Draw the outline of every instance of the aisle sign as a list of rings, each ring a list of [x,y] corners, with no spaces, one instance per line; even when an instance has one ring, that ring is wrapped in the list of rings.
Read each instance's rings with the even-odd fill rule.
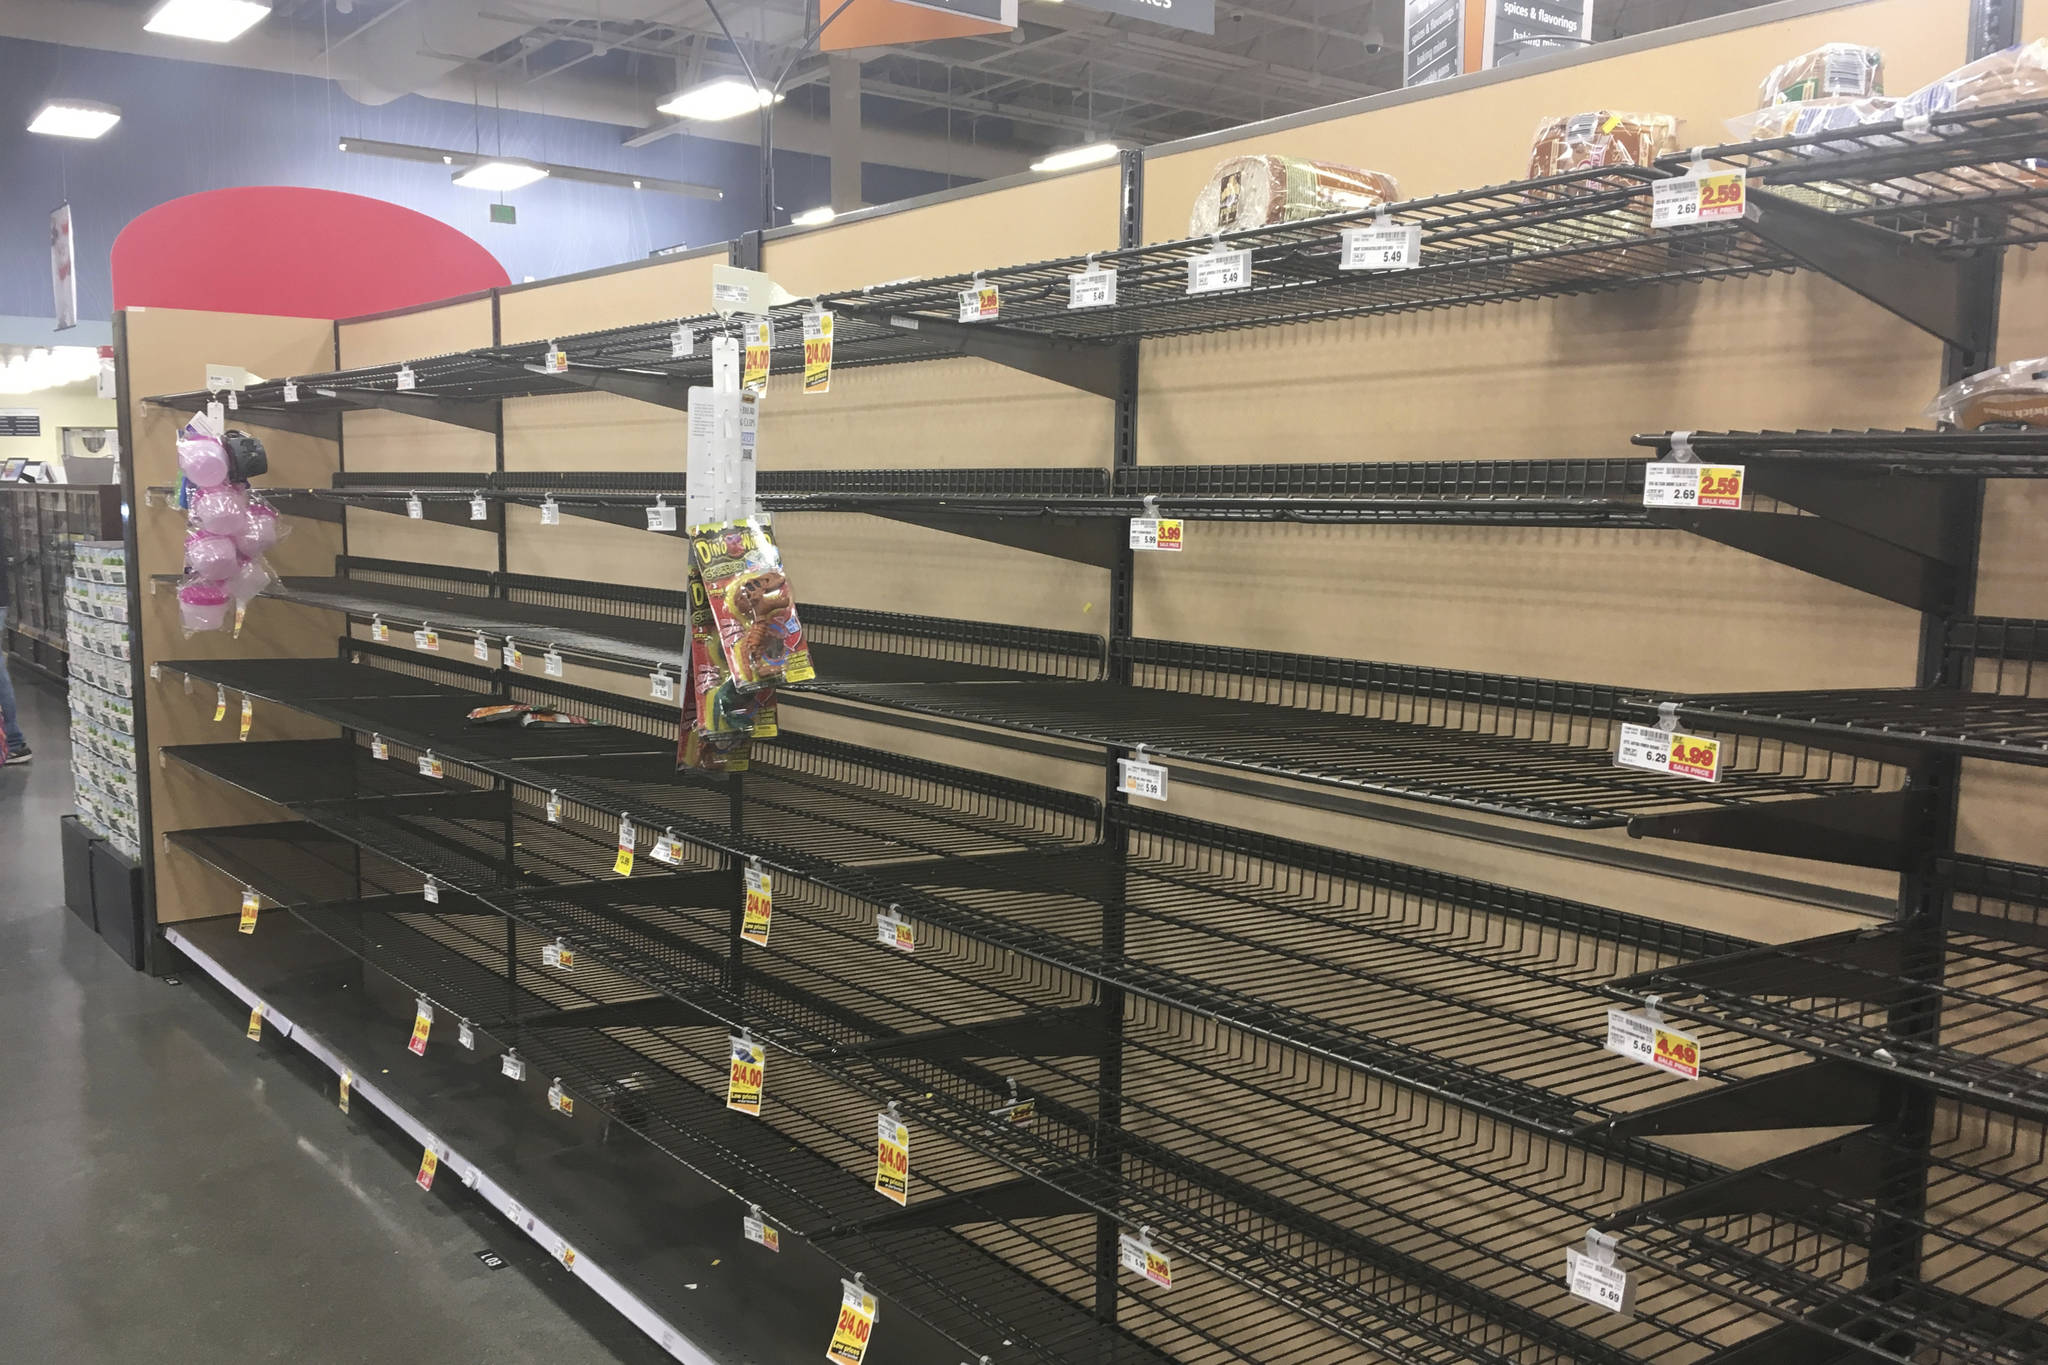
[[[635,853],[636,835],[634,827],[629,817],[622,816],[618,828],[618,851],[614,867],[615,873],[620,876],[630,876],[633,868]]]
[[[1416,268],[1420,265],[1421,227],[1415,224],[1401,225],[1382,220],[1366,227],[1344,229],[1341,234],[1342,246],[1339,268],[1346,271],[1380,271]]]
[[[906,952],[914,952],[915,943],[913,927],[910,920],[891,911],[878,912],[876,919],[877,931],[876,938],[878,943]]]
[[[1615,761],[1618,765],[1654,772],[1675,774],[1706,782],[1719,782],[1721,741],[1652,726],[1624,723],[1621,727]]]
[[[1746,465],[1707,465],[1694,462],[1657,461],[1646,464],[1643,506],[1650,507],[1740,509],[1744,490]]]
[[[779,1253],[780,1234],[777,1228],[756,1214],[751,1213],[743,1218],[743,1232],[747,1240],[763,1246],[769,1251]]]
[[[1129,528],[1129,547],[1134,550],[1178,552],[1184,548],[1184,526],[1182,518],[1131,518]]]
[[[1188,258],[1188,283],[1186,292],[1191,295],[1230,291],[1246,288],[1250,283],[1250,249],[1218,250]]]
[[[1152,1247],[1148,1239],[1128,1233],[1119,1233],[1119,1262],[1122,1267],[1163,1288],[1171,1289],[1173,1284],[1171,1258]]]
[[[417,1004],[416,1017],[408,1048],[415,1056],[424,1056],[434,1016],[433,1006],[422,997]]]
[[[251,1040],[260,1040],[262,1031],[262,1023],[265,1012],[265,1006],[259,1003],[252,1007],[247,1027],[247,1037]]]
[[[814,311],[803,314],[804,363],[803,390],[804,394],[823,394],[829,392],[833,358],[834,313],[827,311]]]
[[[1069,310],[1075,310],[1114,306],[1118,300],[1118,274],[1114,268],[1093,268],[1069,276]]]
[[[859,1284],[842,1280],[842,1302],[833,1336],[826,1355],[829,1365],[862,1365],[878,1311],[878,1301]]]
[[[1639,1062],[1694,1080],[1699,1079],[1701,1054],[1698,1040],[1646,1012],[1633,1012],[1613,1007],[1607,1013],[1606,1049]]]
[[[430,1145],[423,1149],[422,1157],[415,1183],[423,1190],[431,1190],[439,1164],[439,1158]]]
[[[729,1037],[730,1051],[729,1076],[726,1105],[728,1109],[755,1117],[760,1117],[765,1083],[765,1046],[746,1035]]]
[[[910,1167],[908,1127],[892,1112],[883,1112],[877,1117],[876,1171],[874,1179],[874,1190],[900,1206],[907,1206],[908,1184]]]
[[[772,326],[767,318],[749,320],[745,325],[745,343],[742,389],[756,391],[765,390],[769,378],[772,347]]]
[[[1128,795],[1163,802],[1168,800],[1169,772],[1165,766],[1137,760],[1119,758],[1120,773],[1119,790]]]
[[[745,895],[741,936],[744,941],[763,947],[768,947],[772,924],[772,875],[755,863],[744,869]]]
[[[241,898],[239,932],[250,935],[255,932],[260,904],[260,897],[254,889],[245,889]]]
[[[1651,225],[1655,230],[1742,219],[1746,209],[1746,172],[1740,168],[1713,170],[1696,163],[1688,172],[1682,175],[1653,182]]]
[[[958,292],[959,308],[958,319],[962,322],[986,321],[998,318],[1000,310],[1000,298],[998,286],[978,281],[973,287]]]

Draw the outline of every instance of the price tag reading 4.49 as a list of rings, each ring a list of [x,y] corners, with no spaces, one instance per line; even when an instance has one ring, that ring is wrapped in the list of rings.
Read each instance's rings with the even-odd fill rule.
[[[1746,174],[1742,169],[1710,170],[1702,166],[1696,166],[1684,175],[1655,182],[1653,186],[1651,226],[1658,229],[1681,227],[1743,218],[1746,208]]]
[[[733,1036],[729,1038],[730,1048],[729,1082],[726,1103],[728,1109],[755,1117],[760,1117],[765,1081],[765,1046],[748,1036]]]
[[[1660,461],[1646,464],[1643,505],[1649,507],[1740,509],[1744,489],[1746,465],[1708,465],[1690,462]]]
[[[1721,760],[1719,740],[1643,725],[1623,724],[1615,758],[1616,764],[1653,772],[1670,773],[1707,782],[1719,782]]]
[[[842,1280],[842,1302],[833,1336],[826,1357],[830,1365],[862,1365],[878,1312],[878,1304],[875,1297],[858,1284]]]
[[[1626,1057],[1694,1080],[1699,1079],[1701,1054],[1699,1040],[1647,1014],[1610,1008],[1605,1048]]]
[[[1184,523],[1180,518],[1132,518],[1129,525],[1129,547],[1134,550],[1178,552],[1184,548]]]
[[[894,1113],[884,1112],[877,1117],[877,1163],[874,1185],[875,1191],[901,1206],[907,1205],[908,1184],[910,1165],[908,1128]]]

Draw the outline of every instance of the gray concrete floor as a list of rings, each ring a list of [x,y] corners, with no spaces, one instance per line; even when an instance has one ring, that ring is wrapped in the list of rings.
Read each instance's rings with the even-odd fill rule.
[[[0,1362],[55,1360],[70,1365],[225,1365],[286,1359],[298,1365],[525,1365],[668,1359],[530,1243],[447,1180],[425,1195],[411,1183],[416,1155],[386,1126],[340,1116],[327,1077],[291,1052],[248,1044],[230,1001],[197,980],[177,987],[130,970],[63,907],[57,820],[69,810],[68,723],[60,694],[16,671],[33,765],[0,770]],[[488,1246],[512,1263],[491,1272],[473,1255]]]

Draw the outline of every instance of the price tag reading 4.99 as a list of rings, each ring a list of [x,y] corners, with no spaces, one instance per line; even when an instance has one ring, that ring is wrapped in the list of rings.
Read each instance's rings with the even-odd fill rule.
[[[1614,761],[1619,765],[1653,772],[1670,773],[1708,782],[1718,782],[1720,774],[1720,742],[1714,739],[1664,730],[1654,726],[1623,724]]]
[[[862,1365],[878,1312],[877,1300],[856,1283],[842,1280],[842,1302],[833,1336],[826,1357],[830,1365]]]
[[[1746,465],[1708,465],[1690,462],[1660,461],[1646,464],[1643,503],[1647,507],[1701,508],[1730,510],[1740,509],[1744,489]]]
[[[1711,170],[1697,165],[1687,174],[1653,183],[1651,227],[1659,229],[1681,227],[1743,218],[1746,208],[1746,176],[1743,169]]]

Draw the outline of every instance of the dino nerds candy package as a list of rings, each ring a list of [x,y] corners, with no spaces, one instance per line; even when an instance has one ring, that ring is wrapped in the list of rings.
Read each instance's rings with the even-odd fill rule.
[[[775,694],[772,686],[743,692],[732,677],[719,639],[717,626],[702,580],[693,573],[690,581],[691,605],[691,706],[686,709],[699,737],[716,741],[744,735],[766,738],[777,734]]]
[[[777,683],[801,683],[815,676],[789,584],[769,524],[759,517],[692,528],[694,578],[702,585],[717,638],[737,691],[747,694]]]

